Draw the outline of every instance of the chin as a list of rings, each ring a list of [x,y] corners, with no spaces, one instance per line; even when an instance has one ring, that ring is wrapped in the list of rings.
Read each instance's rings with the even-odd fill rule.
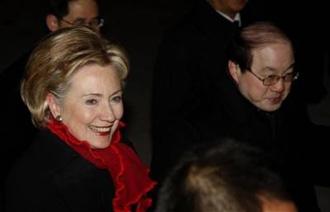
[[[109,139],[105,140],[102,139],[102,140],[95,141],[90,144],[93,150],[94,149],[104,149],[108,147],[111,143],[111,141]]]
[[[267,112],[273,112],[277,110],[281,107],[281,104],[277,104],[275,105],[271,105],[265,106],[261,108],[260,109]]]

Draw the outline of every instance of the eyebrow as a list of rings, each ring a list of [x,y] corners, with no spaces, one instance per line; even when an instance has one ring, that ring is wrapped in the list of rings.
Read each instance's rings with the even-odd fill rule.
[[[120,89],[116,91],[111,94],[111,96],[116,95],[119,93],[122,93],[122,89]]]
[[[82,95],[82,97],[95,96],[100,97],[104,96],[102,94],[98,93],[90,93]],[[114,92],[109,96],[112,96],[116,95],[121,92],[122,92],[122,89],[121,89],[119,90],[118,90]]]
[[[262,69],[266,71],[268,70],[274,72],[278,71],[277,70],[271,67],[267,66],[264,68]],[[292,63],[292,64],[287,67],[284,71],[284,73],[289,70],[295,66],[295,62]]]
[[[88,20],[87,18],[83,17],[78,17],[73,20],[75,21],[84,21]],[[100,16],[94,16],[96,17],[92,17],[90,20],[95,20],[100,18]]]

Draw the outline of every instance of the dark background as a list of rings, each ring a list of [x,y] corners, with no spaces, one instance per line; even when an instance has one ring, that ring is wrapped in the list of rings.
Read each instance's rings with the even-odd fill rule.
[[[151,157],[150,130],[150,102],[152,86],[152,73],[153,65],[163,30],[170,26],[179,19],[192,7],[194,0],[102,0],[100,6],[100,13],[105,19],[105,25],[102,29],[104,36],[117,40],[125,47],[128,52],[131,64],[131,68],[125,92],[125,99],[128,127],[128,135],[133,142],[142,159],[149,164]],[[0,5],[0,72],[33,46],[47,32],[45,24],[45,0],[1,0]],[[249,3],[257,2],[262,6],[258,9],[288,25],[288,30],[297,33],[306,33],[305,37],[307,41],[326,49],[323,55],[324,63],[325,84],[329,92],[329,44],[327,31],[329,31],[328,14],[328,9],[325,2],[318,0],[304,2],[295,0],[249,0]],[[314,122],[330,125],[330,99],[328,95],[321,102],[309,106],[311,118]],[[317,189],[320,194],[320,200],[325,212],[330,210],[330,193],[329,189],[321,187]],[[315,38],[320,40],[315,43]],[[295,31],[296,27],[299,31]]]
[[[125,92],[126,110],[129,136],[134,143],[143,160],[149,164],[151,155],[150,150],[150,102],[152,86],[152,71],[158,45],[163,31],[177,21],[189,11],[195,0],[100,0],[100,13],[105,19],[105,25],[102,29],[105,36],[118,41],[125,47],[128,52],[131,64],[131,68]],[[0,72],[24,53],[33,47],[37,41],[47,33],[45,22],[46,0],[1,0],[0,7]],[[249,4],[257,5],[256,10],[282,23],[290,33],[303,34],[304,41],[310,42],[312,46],[326,47],[324,63],[326,86],[328,86],[329,55],[327,31],[329,31],[328,12],[324,2],[317,0],[310,2],[303,2],[296,0],[289,1],[281,0],[249,0]],[[326,109],[330,101],[328,97],[321,102],[310,106],[310,111],[313,121],[320,123],[330,125],[330,108]]]

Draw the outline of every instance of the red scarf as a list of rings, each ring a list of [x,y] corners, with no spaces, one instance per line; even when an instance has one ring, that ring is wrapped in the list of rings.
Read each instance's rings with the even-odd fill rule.
[[[119,128],[123,127],[124,123],[120,123],[118,128],[112,138],[111,145],[104,149],[92,149],[86,141],[81,141],[75,138],[64,124],[55,120],[51,120],[47,127],[64,142],[77,152],[84,158],[92,163],[97,167],[101,169],[107,169],[112,177],[116,189],[114,198],[113,199],[113,206],[114,212],[131,212],[133,204],[136,212],[145,212],[151,206],[152,200],[145,195],[157,184],[148,177],[149,168],[145,166],[134,151],[126,145],[121,143],[121,134]]]

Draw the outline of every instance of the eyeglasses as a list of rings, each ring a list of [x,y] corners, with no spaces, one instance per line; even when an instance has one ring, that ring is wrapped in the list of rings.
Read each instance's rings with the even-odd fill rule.
[[[291,72],[286,74],[282,76],[276,75],[271,75],[264,78],[262,78],[257,75],[249,69],[246,70],[254,76],[261,81],[262,81],[263,85],[268,86],[274,85],[275,84],[281,79],[285,80],[283,81],[286,82],[291,82],[298,79],[299,75],[299,72]]]
[[[62,21],[73,26],[88,26],[96,29],[101,28],[104,24],[104,19],[102,18],[95,18],[90,21],[91,22],[86,22],[86,20],[84,19],[76,19],[75,21],[71,22],[62,18],[61,21]]]

